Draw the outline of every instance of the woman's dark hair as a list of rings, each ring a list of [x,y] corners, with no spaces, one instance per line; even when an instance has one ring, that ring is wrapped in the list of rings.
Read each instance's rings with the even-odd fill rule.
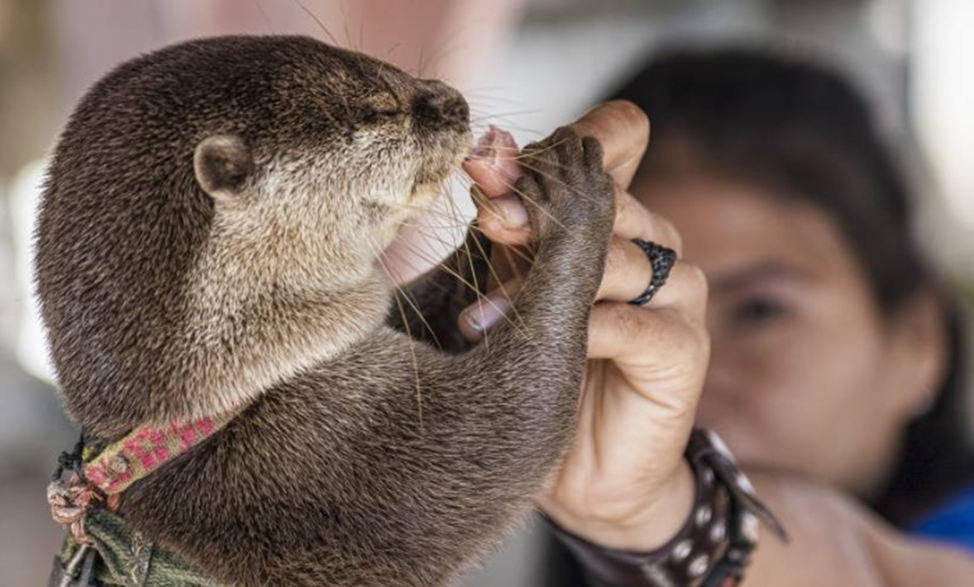
[[[835,70],[808,61],[751,49],[726,50],[671,53],[656,59],[612,97],[631,100],[649,113],[653,138],[640,174],[666,173],[676,163],[667,151],[681,153],[706,169],[798,198],[823,210],[836,222],[869,280],[879,307],[890,316],[924,287],[940,289],[912,235],[914,197],[864,98]],[[944,291],[945,319],[950,336],[949,371],[931,409],[912,423],[906,433],[897,467],[882,494],[875,497],[873,507],[895,524],[907,524],[974,477],[974,454],[964,368],[967,357],[962,317]]]

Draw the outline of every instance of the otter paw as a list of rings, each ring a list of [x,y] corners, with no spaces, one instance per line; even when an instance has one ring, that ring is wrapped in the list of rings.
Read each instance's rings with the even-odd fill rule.
[[[521,164],[525,172],[515,185],[515,190],[528,210],[535,240],[542,240],[553,231],[594,232],[607,237],[610,233],[614,219],[614,181],[603,169],[603,150],[598,140],[593,137],[583,137],[570,127],[563,127],[542,141],[528,145],[522,152]]]

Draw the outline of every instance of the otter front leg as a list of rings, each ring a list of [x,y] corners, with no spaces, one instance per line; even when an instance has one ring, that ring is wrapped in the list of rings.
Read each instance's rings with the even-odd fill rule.
[[[376,558],[372,568],[388,579],[373,582],[382,585],[446,585],[477,556],[481,555],[523,512],[557,465],[571,441],[586,358],[589,313],[602,278],[614,217],[614,184],[602,168],[602,150],[597,141],[564,128],[542,143],[526,147],[523,163],[527,173],[515,186],[531,216],[535,261],[514,301],[508,320],[499,324],[484,343],[460,355],[449,355],[426,348],[416,350],[417,377],[412,387],[406,345],[379,340],[361,355],[374,360],[381,347],[389,349],[383,357],[396,357],[396,372],[405,374],[398,381],[394,398],[385,396],[380,440],[371,437],[368,443],[395,448],[396,458],[387,462],[372,458],[367,480],[358,496],[380,493],[384,487],[397,487],[395,507],[384,506],[380,498],[355,508],[368,518],[369,540],[396,545],[396,556]],[[388,528],[389,513],[409,522],[400,528]],[[376,528],[389,532],[377,540]]]
[[[462,373],[481,373],[483,394],[507,394],[517,405],[524,427],[540,434],[536,441],[550,443],[550,453],[536,463],[539,472],[553,464],[570,438],[587,354],[588,318],[602,277],[614,218],[614,184],[602,167],[602,147],[594,137],[580,137],[572,128],[562,128],[543,142],[525,147],[523,165],[527,172],[514,187],[528,210],[532,226],[534,262],[505,320],[492,330],[489,341],[457,359],[463,362]]]
[[[587,353],[588,317],[602,278],[615,213],[613,180],[602,169],[602,148],[594,138],[581,138],[572,129],[561,129],[544,142],[526,147],[523,165],[528,172],[515,186],[531,215],[535,259],[506,320],[493,329],[488,341],[459,356],[427,355],[422,360],[419,381],[427,384],[422,398],[425,426],[416,439],[429,469],[436,472],[433,483],[423,478],[403,491],[414,497],[423,513],[438,512],[419,525],[422,534],[436,544],[436,556],[417,556],[410,561],[413,568],[447,580],[430,584],[449,585],[449,577],[500,536],[525,509],[554,470],[571,442]]]

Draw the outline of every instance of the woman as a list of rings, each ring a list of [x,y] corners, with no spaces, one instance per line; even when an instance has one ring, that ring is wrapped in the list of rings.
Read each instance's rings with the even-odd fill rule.
[[[693,262],[707,273],[711,287],[705,326],[712,340],[712,358],[699,411],[699,423],[716,429],[756,477],[758,487],[792,532],[793,544],[786,549],[766,538],[759,546],[744,585],[956,585],[974,581],[974,464],[963,374],[964,342],[958,312],[923,262],[909,234],[911,215],[907,189],[862,100],[838,75],[819,67],[756,53],[732,52],[675,55],[654,62],[618,94],[645,109],[654,123],[654,142],[630,189],[637,199],[678,226],[686,247],[669,286],[681,290],[683,323],[692,331],[700,288],[687,280]],[[706,353],[671,350],[700,347],[696,336],[668,337],[670,349],[653,349],[677,374],[664,381],[665,366],[652,367],[648,352],[634,368],[631,355],[604,353],[623,377],[600,378],[586,390],[579,441],[554,489],[539,501],[560,526],[599,545],[638,552],[653,551],[675,533],[674,512],[687,517],[686,471],[671,460],[683,424],[693,417],[696,375],[706,369]],[[593,314],[593,348],[612,338],[632,343],[656,338],[628,320],[607,321],[598,306]],[[640,271],[638,256],[618,253],[606,276],[605,290],[624,289]],[[612,411],[633,390],[656,406],[635,417],[632,409]],[[583,584],[577,571],[566,572],[562,558],[552,568],[551,585]],[[642,314],[666,314],[674,298],[653,302]],[[671,234],[654,215],[645,220],[656,236]],[[661,237],[678,247],[679,237]]]
[[[715,427],[744,462],[798,472],[827,482],[873,505],[880,514],[901,527],[947,532],[929,520],[951,500],[974,494],[974,451],[963,323],[953,300],[925,262],[911,234],[913,217],[911,191],[876,127],[866,104],[838,74],[815,65],[740,50],[711,54],[684,54],[658,60],[619,93],[643,107],[655,123],[653,149],[644,163],[635,192],[642,202],[677,225],[687,241],[686,255],[706,271],[711,285],[708,327],[714,345],[711,366],[699,415],[701,424]],[[974,516],[962,534],[944,536],[974,550]]]

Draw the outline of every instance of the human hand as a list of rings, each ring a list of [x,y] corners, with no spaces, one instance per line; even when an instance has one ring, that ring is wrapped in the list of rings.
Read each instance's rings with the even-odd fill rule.
[[[559,473],[537,502],[562,527],[593,542],[616,548],[645,551],[659,547],[678,531],[689,514],[695,486],[683,454],[692,425],[709,358],[709,341],[704,324],[707,290],[702,271],[684,262],[677,262],[667,282],[650,303],[641,308],[626,303],[644,291],[652,276],[652,268],[644,252],[630,240],[638,238],[681,251],[680,236],[670,223],[644,208],[627,191],[648,142],[648,123],[643,112],[627,102],[610,102],[591,111],[573,125],[580,134],[597,137],[603,144],[605,167],[616,183],[616,217],[606,270],[589,323],[589,358],[581,401],[577,437]],[[459,327],[468,339],[489,338],[489,328],[498,322],[518,288],[518,274],[526,262],[517,248],[530,242],[531,232],[526,213],[511,188],[521,172],[514,143],[500,141],[492,153],[480,153],[465,166],[479,189],[478,216],[480,229],[501,249],[494,258],[500,286],[461,315]]]

